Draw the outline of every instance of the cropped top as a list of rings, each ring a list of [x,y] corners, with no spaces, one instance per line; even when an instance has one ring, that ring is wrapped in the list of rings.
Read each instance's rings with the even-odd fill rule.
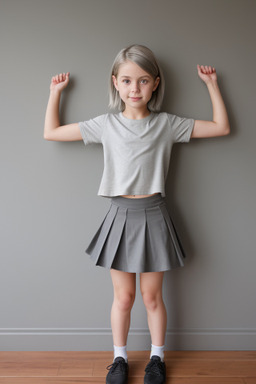
[[[139,120],[128,119],[121,112],[116,114],[105,114],[84,122],[78,122],[83,140],[86,145],[90,143],[101,143],[103,147],[104,161],[104,168],[98,194],[105,197],[111,197],[121,195],[139,195],[152,194],[157,192],[165,196],[165,184],[168,171],[173,143],[180,142],[189,142],[194,124],[194,119],[183,118],[167,113],[155,113],[151,112],[147,117]]]

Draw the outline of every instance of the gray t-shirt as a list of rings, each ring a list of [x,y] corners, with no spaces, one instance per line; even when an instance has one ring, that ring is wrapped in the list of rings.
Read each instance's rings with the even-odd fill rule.
[[[122,195],[141,195],[157,193],[158,192],[165,196],[165,184],[168,171],[173,142],[189,142],[194,124],[194,120],[180,117],[166,113],[152,113],[145,118],[139,120],[127,119],[122,112],[116,114],[105,114],[84,122],[79,122],[80,131],[85,144],[94,143],[100,143],[103,145],[104,159],[104,168],[98,194],[102,196],[107,197]]]

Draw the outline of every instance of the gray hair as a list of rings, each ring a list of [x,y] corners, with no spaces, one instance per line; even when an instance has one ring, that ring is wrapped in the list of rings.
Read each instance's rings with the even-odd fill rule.
[[[154,91],[150,100],[148,103],[148,109],[153,112],[158,112],[160,109],[162,104],[164,93],[164,77],[161,69],[152,51],[148,48],[144,46],[140,45],[132,45],[126,48],[125,48],[119,52],[115,59],[112,67],[109,88],[109,107],[115,109],[117,108],[119,111],[123,111],[125,107],[124,103],[121,99],[120,96],[113,83],[112,76],[117,77],[120,65],[128,61],[134,62],[155,79],[158,77],[160,78],[159,84],[156,90]]]

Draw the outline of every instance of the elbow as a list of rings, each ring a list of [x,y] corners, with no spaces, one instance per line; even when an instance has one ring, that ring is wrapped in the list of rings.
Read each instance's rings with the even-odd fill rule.
[[[43,138],[48,141],[59,141],[59,136],[61,135],[58,135],[58,130],[56,133],[56,128],[46,127],[45,126],[44,131]]]
[[[43,138],[48,141],[50,141],[50,139],[48,135],[49,134],[44,133],[44,134]]]
[[[44,132],[44,137],[43,135],[44,140],[49,141],[53,141],[53,139],[49,133]]]
[[[230,134],[230,126],[228,121],[225,123],[219,124],[217,128],[218,132],[219,133],[215,136],[226,136]]]
[[[226,136],[230,134],[230,127],[229,123],[227,124],[223,127],[223,136]]]
[[[44,128],[44,132],[43,136],[44,140],[50,141],[54,141],[54,132],[51,130]]]
[[[46,141],[50,140],[49,137],[48,128],[47,130],[46,124],[44,127],[44,131],[43,136],[44,140],[48,140]]]

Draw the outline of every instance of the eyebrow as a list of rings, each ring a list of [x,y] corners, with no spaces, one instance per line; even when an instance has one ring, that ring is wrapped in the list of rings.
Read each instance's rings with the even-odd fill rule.
[[[139,77],[139,79],[144,78],[151,78],[151,76],[150,75],[147,75]],[[131,78],[131,77],[127,75],[123,75],[123,76],[120,77],[122,78]]]

